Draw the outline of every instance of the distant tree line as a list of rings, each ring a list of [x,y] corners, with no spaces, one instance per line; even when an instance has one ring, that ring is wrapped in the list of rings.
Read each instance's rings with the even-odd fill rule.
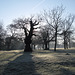
[[[38,43],[38,45],[42,45],[42,48],[46,50],[50,49],[49,48],[50,43],[49,45],[49,43],[53,41],[54,43],[55,41],[54,47],[54,51],[56,51],[57,44],[58,38],[59,37],[63,39],[64,49],[66,49],[71,46],[70,45],[71,38],[75,38],[71,36],[74,35],[74,29],[73,25],[75,17],[74,15],[70,14],[66,16],[65,14],[64,16],[64,10],[63,6],[59,6],[61,7],[57,6],[59,7],[54,8],[51,10],[49,9],[48,11],[44,10],[41,15],[40,13],[36,18],[36,16],[32,16],[28,18],[25,18],[21,19],[23,18],[14,19],[12,24],[8,25],[6,31],[3,27],[3,25],[4,24],[0,23],[0,50],[7,50],[20,49],[24,49],[24,52],[30,52],[34,51],[32,49],[32,45],[35,50],[35,47]]]

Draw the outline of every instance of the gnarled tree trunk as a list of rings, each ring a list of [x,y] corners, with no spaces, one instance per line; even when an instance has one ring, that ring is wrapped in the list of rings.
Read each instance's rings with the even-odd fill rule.
[[[25,39],[25,47],[24,52],[32,52],[32,50],[31,45],[32,41],[30,37],[31,36],[27,36]]]

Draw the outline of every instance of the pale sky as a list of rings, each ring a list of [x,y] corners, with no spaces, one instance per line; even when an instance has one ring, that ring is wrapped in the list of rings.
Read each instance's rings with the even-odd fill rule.
[[[16,17],[16,19],[21,17],[21,18],[29,16],[32,14],[36,14],[39,13],[45,9],[49,9],[50,8],[51,9],[57,6],[59,6],[63,5],[64,6],[67,13],[70,13],[75,14],[75,0],[0,0],[0,21],[3,22],[3,23],[5,26],[11,24],[9,23],[13,23],[12,22]]]

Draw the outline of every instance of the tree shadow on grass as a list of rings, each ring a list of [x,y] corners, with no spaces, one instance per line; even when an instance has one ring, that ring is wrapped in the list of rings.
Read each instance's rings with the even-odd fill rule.
[[[5,69],[4,68],[3,74],[0,75],[75,75],[75,71],[73,72],[67,68],[64,67],[68,67],[71,66],[74,67],[74,65],[75,67],[74,62],[58,62],[60,63],[54,62],[55,63],[48,62],[46,59],[45,61],[38,57],[35,59],[38,59],[37,62],[33,61],[32,57],[33,59],[33,57],[32,53],[26,52],[28,53],[18,53],[19,56],[14,60],[8,63],[8,64]],[[38,70],[39,73],[38,74],[36,70]]]
[[[55,51],[51,49],[52,50],[48,50],[52,53],[54,52],[55,53],[75,53],[75,49],[68,49],[64,50],[66,49],[61,50],[63,49],[58,49]]]
[[[75,50],[73,49],[67,50],[69,49],[65,50],[57,50],[56,53],[75,53]]]
[[[75,50],[73,49],[71,49],[67,50],[69,49],[65,50],[61,50],[63,49],[58,50],[58,49],[55,51],[51,49],[49,50],[45,50],[37,51],[37,53],[43,54],[56,53],[75,53]]]
[[[5,68],[3,73],[1,74],[4,75],[41,75],[39,74],[35,71],[35,63],[32,59],[33,55],[31,53],[27,52],[28,53],[20,53],[22,54],[13,61],[9,62],[6,68]]]
[[[64,68],[66,67],[70,67],[70,65],[66,66],[68,65],[64,65],[64,67],[60,68],[59,72],[60,71],[61,72],[60,75],[75,75],[75,71],[70,70],[70,68]],[[73,66],[72,64],[71,66]]]

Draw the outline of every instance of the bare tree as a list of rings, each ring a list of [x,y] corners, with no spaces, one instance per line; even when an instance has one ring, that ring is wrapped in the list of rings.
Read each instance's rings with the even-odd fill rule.
[[[52,42],[54,38],[53,34],[53,31],[51,31],[48,25],[46,25],[40,29],[40,37],[42,41],[44,49],[47,50],[49,50],[49,43],[51,40]]]
[[[5,43],[4,39],[5,39],[6,32],[3,27],[3,25],[0,21],[0,50],[5,49]]]
[[[64,10],[62,6],[60,7],[58,7],[48,11],[49,12],[45,11],[44,12],[44,13],[43,17],[48,25],[50,26],[50,29],[54,30],[55,44],[54,51],[56,51],[57,39],[58,32],[62,31],[61,30],[62,24],[62,18],[63,10]]]
[[[49,39],[49,31],[48,33],[49,29],[48,31],[46,27],[44,27],[40,32],[41,36],[40,36],[45,47],[44,49],[46,50],[49,49],[48,42],[47,42]]]
[[[39,25],[39,21],[34,19],[33,21],[33,18],[28,19],[30,18],[27,19],[27,18],[24,19],[22,19],[14,20],[13,28],[14,27],[18,29],[23,29],[24,30],[25,38],[24,40],[25,46],[24,52],[32,52],[31,44],[32,42],[32,36],[35,35],[34,32],[34,30],[38,28],[38,27],[35,26]]]
[[[63,22],[63,30],[61,34],[62,36],[63,34],[64,40],[64,49],[68,48],[69,46],[70,48],[70,39],[71,35],[73,32],[74,31],[73,28],[72,24],[73,24],[75,17],[74,15],[70,15],[66,18],[65,19]]]
[[[16,44],[12,42],[17,42],[19,37],[19,35],[17,29],[13,26],[15,25],[11,24],[7,26],[7,35],[5,41],[7,51],[8,50],[14,49],[11,47],[14,45],[15,48]],[[12,44],[12,43],[13,43],[14,44]]]

